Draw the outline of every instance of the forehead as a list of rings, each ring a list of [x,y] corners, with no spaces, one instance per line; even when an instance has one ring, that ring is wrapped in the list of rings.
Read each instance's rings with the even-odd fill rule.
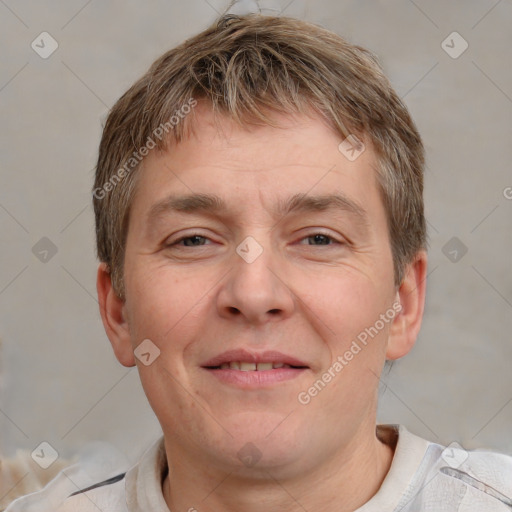
[[[210,104],[200,101],[185,121],[187,127],[184,138],[178,143],[170,143],[170,150],[181,158],[183,153],[187,153],[187,161],[190,165],[215,164],[211,150],[215,150],[215,156],[220,159],[228,154],[234,169],[239,160],[243,165],[239,170],[254,171],[295,164],[324,167],[328,158],[333,163],[332,154],[339,156],[338,146],[345,137],[335,131],[328,121],[311,108],[305,114],[291,113],[267,112],[273,125],[265,124],[260,121],[243,120],[242,125],[224,113],[214,113]],[[369,147],[366,156],[368,162],[373,155],[373,148]],[[326,148],[330,149],[330,155],[325,153]],[[251,160],[251,165],[246,164]]]
[[[325,195],[331,195],[329,203],[356,214],[364,213],[363,204],[377,200],[375,157],[371,144],[365,142],[366,148],[353,162],[338,148],[343,138],[332,130],[319,115],[290,115],[274,114],[273,119],[279,127],[255,125],[242,126],[226,116],[215,116],[209,107],[199,102],[193,114],[192,129],[182,141],[170,145],[166,151],[152,151],[144,161],[138,181],[134,207],[148,220],[169,208],[184,211],[206,209],[239,213],[244,206],[259,201],[269,213],[281,213],[294,205],[304,206],[308,196],[314,197],[309,206],[315,203],[321,210]],[[205,200],[207,194],[214,195],[219,199]]]

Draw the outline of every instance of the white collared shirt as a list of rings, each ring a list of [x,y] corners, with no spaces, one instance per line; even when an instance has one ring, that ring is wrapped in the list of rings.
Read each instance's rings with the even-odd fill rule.
[[[376,434],[383,442],[396,443],[392,464],[379,490],[369,501],[353,512],[512,512],[512,456],[481,450],[466,451],[458,446],[443,447],[414,435],[403,426],[393,425],[378,425]],[[56,506],[56,496],[50,496],[51,482],[38,494],[37,504],[32,509],[30,503],[37,494],[33,494],[17,500],[7,508],[5,512],[32,511],[42,512],[44,503],[52,503],[52,512],[96,512],[100,510],[107,512],[169,512],[163,496],[162,483],[167,471],[167,462],[162,436],[151,447],[138,462],[126,472],[60,499],[60,505]],[[191,504],[191,508],[201,510],[200,504]]]

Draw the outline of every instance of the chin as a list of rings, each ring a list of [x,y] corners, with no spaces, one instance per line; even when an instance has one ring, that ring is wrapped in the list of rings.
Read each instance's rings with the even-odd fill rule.
[[[254,476],[260,471],[271,471],[296,466],[302,461],[311,459],[315,454],[307,455],[308,445],[311,450],[311,430],[306,424],[298,425],[293,415],[287,416],[288,412],[274,413],[262,413],[254,411],[234,414],[225,420],[223,424],[232,437],[226,434],[222,442],[209,447],[215,451],[214,455],[227,464],[238,469],[241,474]],[[222,445],[223,449],[219,450]]]

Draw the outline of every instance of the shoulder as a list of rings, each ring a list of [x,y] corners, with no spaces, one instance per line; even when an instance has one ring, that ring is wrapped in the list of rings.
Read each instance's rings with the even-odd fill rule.
[[[499,490],[507,496],[512,506],[512,456],[494,451],[484,450],[471,450],[467,452],[467,459],[457,468],[452,468],[468,474],[471,478],[495,489]]]
[[[481,449],[467,450],[457,443],[452,443],[446,447],[431,442],[426,458],[429,458],[430,476],[437,475],[435,480],[438,494],[457,494],[460,505],[465,506],[464,510],[478,510],[482,511],[493,510],[509,510],[512,506],[512,456],[494,451]]]
[[[125,472],[112,478],[95,484],[75,492],[70,495],[55,512],[97,512],[98,510],[108,510],[114,512],[127,512],[125,492]]]
[[[30,512],[34,511],[43,512],[98,512],[98,510],[113,512],[128,512],[125,496],[125,472],[108,479],[93,484],[70,493],[69,489],[73,482],[63,477],[61,472],[54,480],[45,486],[42,490],[20,497],[9,505],[5,512]]]
[[[99,471],[97,466],[102,459],[94,466],[83,463],[64,469],[40,491],[19,498],[7,508],[5,512],[128,512],[128,510],[167,510],[160,485],[167,467],[163,435],[144,453],[140,460],[125,471],[117,465],[109,471]],[[104,475],[95,479],[93,475]]]
[[[426,440],[411,433],[402,425],[389,425],[380,427],[381,440],[385,432],[388,438],[398,435],[398,441],[392,466],[382,486],[382,492],[394,505],[394,509],[404,512],[417,512],[429,510],[442,510],[448,512],[505,512],[512,509],[512,456],[494,451],[481,449],[467,450],[458,443],[452,443],[447,446]]]
[[[430,444],[432,462],[436,460],[441,472],[450,476],[466,474],[489,485],[498,484],[505,482],[509,492],[512,491],[512,455],[502,453],[495,451],[483,449],[479,449],[467,450],[457,443],[452,443],[447,446],[443,446],[433,443]]]
[[[466,449],[455,441],[447,446],[424,439],[413,434],[402,425],[396,425],[395,429],[399,432],[402,443],[408,450],[416,449],[422,456],[424,465],[432,467],[457,469],[461,471],[466,471],[491,483],[499,482],[503,478],[512,486],[512,455],[485,449]]]

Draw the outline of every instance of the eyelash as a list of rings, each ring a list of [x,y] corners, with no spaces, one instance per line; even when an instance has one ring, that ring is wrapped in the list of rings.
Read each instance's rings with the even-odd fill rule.
[[[321,232],[316,232],[299,239],[302,241],[319,235],[331,240],[334,244],[332,243],[315,245],[318,246],[331,246],[335,244],[344,245],[344,242],[340,241],[336,239],[332,236],[328,234]],[[209,241],[209,238],[200,234],[190,234],[192,235],[187,235],[180,238],[171,243],[167,244],[166,247],[172,247],[176,246],[183,241],[186,240],[198,237]],[[182,248],[189,247],[204,247],[204,245],[197,246],[181,246]],[[313,244],[307,244],[305,245],[316,246]]]

